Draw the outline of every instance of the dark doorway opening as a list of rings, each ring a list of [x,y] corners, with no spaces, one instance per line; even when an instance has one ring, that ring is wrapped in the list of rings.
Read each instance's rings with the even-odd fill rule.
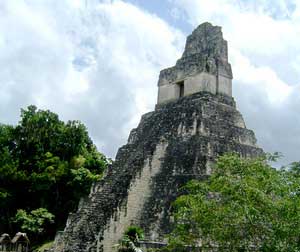
[[[179,86],[179,98],[184,96],[184,81],[181,81],[176,84]]]

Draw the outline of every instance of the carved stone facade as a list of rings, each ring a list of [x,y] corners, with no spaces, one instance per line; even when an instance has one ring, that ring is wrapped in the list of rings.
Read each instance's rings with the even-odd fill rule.
[[[162,70],[159,77],[158,86],[159,90],[158,95],[158,104],[164,103],[173,100],[202,91],[206,91],[215,94],[222,94],[232,97],[232,75],[231,66],[228,62],[228,55],[227,42],[223,38],[221,27],[213,26],[209,23],[203,23],[188,36],[184,52],[181,58],[177,61],[175,66],[173,67]]]
[[[263,150],[257,147],[254,133],[246,127],[242,116],[238,111],[234,100],[231,96],[231,81],[232,75],[230,65],[227,61],[227,43],[223,40],[220,28],[206,23],[197,28],[189,38],[183,56],[172,69],[163,70],[160,75],[159,90],[164,93],[162,87],[174,86],[177,81],[185,78],[191,82],[191,88],[186,81],[183,97],[179,98],[174,96],[169,99],[161,98],[156,106],[155,111],[146,114],[142,117],[138,127],[131,131],[127,144],[119,149],[115,161],[102,180],[94,185],[88,197],[80,202],[77,212],[70,214],[65,230],[57,235],[52,251],[59,252],[82,252],[86,251],[109,252],[116,251],[116,245],[128,226],[135,225],[142,227],[145,231],[147,241],[163,242],[167,233],[172,230],[171,204],[179,194],[179,188],[191,179],[206,179],[212,172],[216,158],[220,155],[229,152],[235,152],[244,157],[254,157],[262,154]],[[205,85],[207,89],[203,88],[202,80],[207,78],[209,81]],[[224,87],[220,88],[220,81],[223,77],[228,79],[223,82]]]

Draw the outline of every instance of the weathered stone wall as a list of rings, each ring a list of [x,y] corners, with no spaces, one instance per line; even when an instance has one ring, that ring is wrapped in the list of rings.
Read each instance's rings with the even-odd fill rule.
[[[148,200],[151,195],[151,184],[153,177],[155,177],[160,170],[161,166],[161,162],[164,157],[167,144],[163,138],[156,147],[156,148],[151,159],[149,157],[145,162],[145,163],[137,177],[131,183],[128,192],[127,200],[119,207],[114,215],[110,218],[109,223],[104,231],[103,238],[103,251],[112,251],[116,246],[127,228],[132,225],[137,224],[142,217],[141,212],[145,204]]]
[[[228,78],[221,75],[220,75],[216,78],[218,78],[217,89],[217,93],[221,94],[226,95],[232,96],[232,88],[231,79]]]
[[[161,86],[159,87],[157,103],[159,104],[174,100],[179,98],[180,89],[178,84],[177,86],[175,82],[173,85],[167,85]]]
[[[202,91],[211,92],[209,93],[216,94],[217,92],[217,81],[216,76],[203,72],[202,73],[192,76],[186,79],[184,83],[184,95],[189,95]]]

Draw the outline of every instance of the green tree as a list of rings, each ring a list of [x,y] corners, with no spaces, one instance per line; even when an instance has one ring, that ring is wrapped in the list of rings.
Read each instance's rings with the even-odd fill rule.
[[[48,110],[39,110],[33,105],[21,110],[21,118],[19,122],[16,126],[12,126],[0,124],[0,233],[5,232],[13,232],[20,229],[20,221],[12,222],[16,213],[20,220],[21,215],[32,219],[38,218],[34,213],[35,209],[46,209],[55,216],[55,225],[50,225],[48,221],[44,228],[46,229],[45,236],[53,236],[56,230],[64,226],[68,213],[77,207],[79,199],[88,193],[92,183],[100,179],[108,163],[106,157],[98,151],[89,136],[86,128],[80,121],[69,121],[66,123],[60,120],[58,115]],[[30,214],[26,212],[17,212],[18,209],[26,209]]]
[[[212,175],[207,181],[191,181],[183,188],[188,193],[181,196],[174,202],[176,227],[170,236],[170,249],[180,249],[187,245],[193,247],[201,245],[205,247],[217,246],[219,251],[300,251],[300,183],[299,176],[295,176],[295,169],[285,169],[277,170],[271,167],[264,158],[254,159],[243,159],[235,155],[226,155],[219,158]]]
[[[45,228],[46,224],[49,224],[54,222],[54,215],[48,212],[48,210],[44,208],[40,208],[38,209],[33,210],[29,213],[28,214],[25,210],[21,209],[18,210],[15,217],[14,222],[18,223],[22,229],[23,230],[30,233],[35,234],[40,234],[44,232],[45,232]]]

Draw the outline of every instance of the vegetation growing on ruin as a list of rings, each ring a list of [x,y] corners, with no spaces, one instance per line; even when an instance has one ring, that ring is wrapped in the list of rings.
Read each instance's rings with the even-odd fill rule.
[[[17,231],[23,231],[28,233],[31,240],[37,242],[53,237],[57,229],[63,228],[69,212],[75,210],[81,197],[87,194],[93,181],[100,179],[108,162],[104,155],[98,152],[88,134],[86,127],[80,121],[70,121],[66,123],[60,120],[58,115],[48,110],[38,110],[34,105],[21,110],[21,119],[16,126],[0,124],[0,233],[9,233],[13,234]]]
[[[118,252],[134,252],[138,251],[137,248],[139,246],[138,241],[144,238],[144,232],[142,228],[132,225],[134,226],[129,226],[124,233],[124,234],[118,248]]]
[[[248,251],[252,248],[256,251],[298,251],[300,247],[300,239],[299,235],[300,227],[300,165],[296,162],[289,167],[278,170],[271,167],[265,158],[255,159],[243,159],[235,155],[226,155],[219,158],[213,173],[209,180],[201,182],[197,181],[191,181],[184,188],[188,193],[179,197],[174,204],[176,210],[174,215],[176,226],[170,237],[170,249],[181,249],[186,246],[193,247],[212,247],[217,246],[219,251]]]

